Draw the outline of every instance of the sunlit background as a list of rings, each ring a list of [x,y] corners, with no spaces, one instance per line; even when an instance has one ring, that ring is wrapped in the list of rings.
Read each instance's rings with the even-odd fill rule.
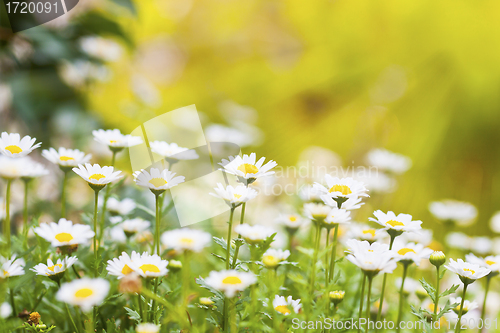
[[[498,1],[355,1],[239,1],[153,0],[147,1],[117,0],[81,0],[77,8],[59,19],[18,34],[12,34],[2,5],[0,38],[0,130],[36,136],[46,147],[65,146],[91,150],[99,156],[99,148],[91,140],[90,131],[99,128],[118,128],[128,133],[145,121],[179,107],[195,104],[200,114],[206,133],[219,139],[236,140],[244,152],[252,151],[275,160],[283,167],[295,165],[302,159],[334,162],[345,166],[366,165],[365,155],[370,149],[380,147],[409,156],[413,162],[412,168],[397,180],[397,190],[371,202],[369,208],[409,213],[424,221],[424,227],[438,231],[441,227],[428,211],[428,202],[449,198],[471,202],[479,208],[477,223],[462,230],[471,235],[490,235],[489,219],[500,207],[499,139],[500,117],[500,26]],[[121,169],[131,171],[128,159],[123,156],[118,163]],[[322,147],[332,151],[315,150],[310,147]]]

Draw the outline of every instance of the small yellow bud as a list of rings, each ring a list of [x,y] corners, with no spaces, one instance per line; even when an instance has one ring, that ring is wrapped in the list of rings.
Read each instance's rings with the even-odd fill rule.
[[[213,302],[209,297],[200,297],[199,299],[199,303],[203,305],[210,306],[214,304],[214,300]]]
[[[182,262],[177,260],[171,259],[169,262],[168,268],[172,271],[174,272],[179,271],[182,269]]]
[[[269,255],[265,255],[262,259],[262,261],[267,268],[273,268],[277,267],[281,260],[275,256]]]
[[[445,254],[441,251],[434,251],[431,255],[429,259],[431,264],[437,267],[439,267],[445,263],[446,262],[446,258]]]
[[[335,290],[337,291],[333,291],[329,292],[329,295],[330,301],[334,303],[334,305],[337,305],[343,301],[345,295],[345,291],[341,290]]]

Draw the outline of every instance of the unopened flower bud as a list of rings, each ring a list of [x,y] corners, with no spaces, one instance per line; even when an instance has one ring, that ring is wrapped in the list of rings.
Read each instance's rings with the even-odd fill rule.
[[[120,281],[118,288],[121,293],[140,293],[142,289],[142,281],[140,277],[137,273],[130,273],[122,278]]]
[[[335,290],[337,291],[333,291],[329,292],[329,297],[331,302],[333,302],[335,306],[342,302],[343,300],[345,295],[345,291],[341,290]]]
[[[269,255],[264,255],[262,259],[262,261],[267,268],[276,268],[279,264],[281,260],[275,256]]]
[[[437,267],[439,267],[445,263],[446,262],[446,258],[445,254],[441,251],[434,251],[431,255],[429,259],[431,264]]]
[[[209,297],[200,297],[199,300],[199,302],[201,305],[210,306],[214,304],[214,300],[213,302]]]
[[[176,272],[181,270],[182,268],[182,262],[177,260],[173,260],[173,259],[169,261],[168,267],[172,272]]]

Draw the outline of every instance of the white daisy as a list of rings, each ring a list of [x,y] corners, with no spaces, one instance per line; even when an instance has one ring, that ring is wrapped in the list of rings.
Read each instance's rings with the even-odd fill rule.
[[[405,243],[396,241],[393,248],[395,260],[404,264],[408,264],[415,263],[418,267],[423,259],[429,259],[430,255],[432,254],[433,250],[426,248],[422,244],[410,243]]]
[[[116,276],[120,279],[129,274],[135,271],[130,267],[130,263],[133,261],[139,262],[141,257],[140,253],[133,251],[130,257],[126,252],[122,252],[122,254],[117,258],[112,259],[107,261],[108,265],[107,265],[106,269],[110,275]]]
[[[333,177],[327,174],[325,177],[326,187],[318,183],[316,183],[313,185],[317,190],[334,198],[347,199],[353,197],[359,197],[368,196],[367,191],[368,191],[362,182],[356,180],[350,177],[343,178]]]
[[[406,156],[383,149],[372,149],[367,155],[367,161],[370,166],[374,166],[381,170],[387,171],[392,173],[399,174],[406,172],[411,166],[412,162],[410,158]]]
[[[160,326],[156,325],[152,323],[140,323],[142,324],[138,324],[136,328],[136,333],[158,333],[160,330]]]
[[[468,312],[477,308],[478,308],[478,304],[474,301],[464,300],[464,302],[462,310],[462,314],[464,315]],[[461,304],[462,298],[460,297],[450,297],[450,304],[454,304],[456,303]],[[459,314],[460,310],[460,305],[456,306],[458,307],[453,308],[453,311],[457,314]]]
[[[304,204],[304,216],[305,216],[311,220],[316,223],[322,223],[326,218],[330,212],[332,208],[329,206],[319,203],[308,203]]]
[[[0,279],[4,279],[9,277],[16,276],[24,275],[24,266],[26,265],[24,259],[20,258],[16,259],[16,255],[13,255],[11,259],[9,260],[5,259],[5,258],[0,256]]]
[[[41,146],[41,142],[35,144],[36,138],[32,138],[29,136],[25,136],[21,139],[20,135],[17,133],[12,133],[2,132],[0,139],[0,152],[4,155],[8,157],[15,158],[22,157],[28,155],[33,150]]]
[[[53,277],[58,276],[62,277],[62,274],[75,263],[79,259],[76,257],[65,257],[63,260],[59,259],[54,263],[51,259],[47,259],[47,265],[42,263],[38,264],[32,268],[29,269],[34,272],[38,275]]]
[[[51,148],[48,150],[42,150],[42,156],[46,158],[46,159],[62,168],[66,168],[75,167],[81,164],[84,164],[90,161],[92,155],[90,154],[87,155],[83,152],[77,149],[68,149],[61,147],[57,150]]]
[[[187,251],[196,252],[200,252],[211,243],[212,238],[211,234],[200,230],[186,228],[182,228],[164,232],[161,236],[161,240],[164,246],[169,249],[173,249],[179,252]]]
[[[56,295],[56,299],[74,306],[78,306],[85,312],[89,312],[92,308],[94,306],[100,305],[104,300],[108,294],[110,287],[110,283],[102,278],[91,279],[84,277],[83,278],[74,280],[71,282],[62,284]]]
[[[292,296],[289,296],[286,298],[282,296],[275,295],[275,297],[273,301],[273,308],[278,312],[284,315],[288,315],[293,312],[292,311],[296,314],[300,312],[302,306],[300,303],[301,299],[293,300]]]
[[[350,215],[350,211],[349,211],[342,209],[335,208],[331,208],[331,209],[327,216],[323,221],[323,225],[328,228],[334,226],[338,224],[349,224],[351,219]]]
[[[118,60],[121,56],[123,52],[122,48],[119,44],[114,41],[110,39],[97,36],[87,36],[79,39],[79,43],[81,50],[92,57],[105,61],[114,61]]]
[[[489,225],[491,230],[496,233],[500,233],[500,211],[498,211],[491,217]]]
[[[358,239],[362,241],[367,241],[371,243],[382,240],[387,235],[384,229],[375,229],[370,227],[366,225],[355,225],[350,226],[348,233],[348,237],[351,238]]]
[[[102,144],[107,145],[111,149],[120,150],[124,148],[127,148],[141,144],[143,141],[140,137],[136,136],[126,135],[122,134],[119,129],[107,130],[100,129],[92,131],[93,137],[94,135],[94,140]]]
[[[136,218],[134,219],[129,219],[122,222],[119,225],[125,233],[127,237],[130,237],[138,233],[140,233],[146,230],[150,227],[151,223],[140,218]]]
[[[464,284],[469,284],[480,278],[481,278],[487,275],[491,272],[491,269],[483,267],[479,265],[471,263],[465,262],[461,259],[456,260],[450,259],[449,265],[444,265],[447,269],[457,274],[460,278]]]
[[[49,171],[41,164],[34,161],[28,157],[17,159],[17,160],[22,161],[23,164],[24,162],[24,167],[21,173],[21,178],[25,180],[28,180],[44,176],[49,174]]]
[[[300,188],[299,193],[299,197],[300,197],[302,201],[307,202],[320,203],[322,202],[321,195],[323,195],[323,192],[317,189],[312,185],[305,185]]]
[[[121,171],[114,171],[114,168],[110,166],[106,166],[102,167],[97,164],[92,165],[86,162],[85,166],[80,164],[77,168],[71,169],[83,179],[88,182],[93,189],[97,189],[102,188],[108,184],[117,180],[124,177],[120,175]]]
[[[429,229],[422,229],[415,232],[407,232],[400,236],[399,238],[400,240],[404,240],[406,242],[410,242],[422,244],[425,246],[429,246],[432,243],[433,239],[433,231]]]
[[[361,241],[354,239],[350,239],[346,241],[346,245],[348,249],[347,252],[355,256],[361,256],[373,253],[384,254],[386,253],[394,256],[393,252],[389,250],[389,245],[382,243],[375,242],[370,244],[368,241]]]
[[[34,229],[35,233],[49,242],[55,247],[68,246],[87,243],[95,235],[89,225],[75,224],[71,221],[61,218],[58,223],[52,222],[48,224],[44,223]]]
[[[21,177],[27,173],[25,158],[11,158],[3,156],[0,156],[0,178],[11,180],[16,179]]]
[[[128,215],[136,208],[136,204],[134,200],[130,198],[125,198],[121,201],[113,197],[110,197],[107,202],[107,209],[110,213],[118,215],[122,215],[124,216]]]
[[[229,185],[225,188],[221,183],[217,183],[217,187],[214,189],[216,193],[208,193],[211,195],[223,199],[229,206],[233,206],[235,207],[240,205],[243,203],[256,197],[258,193],[256,190],[247,187],[243,185],[239,185],[235,187]]]
[[[256,244],[262,242],[276,232],[273,229],[265,226],[259,225],[240,224],[235,227],[235,232],[239,234],[250,244]]]
[[[482,258],[478,257],[471,253],[465,256],[467,262],[469,262],[491,270],[491,272],[496,274],[500,273],[500,255],[493,256],[489,256]]]
[[[161,257],[155,254],[151,255],[145,252],[136,258],[132,258],[129,264],[128,264],[130,268],[143,277],[149,278],[152,277],[158,277],[165,276],[168,272],[167,266],[169,262],[161,259]]]
[[[296,229],[307,223],[307,220],[305,219],[301,216],[297,214],[283,214],[278,217],[276,221],[281,224],[282,224],[287,228]]]
[[[462,226],[467,226],[473,223],[477,215],[477,210],[475,206],[469,203],[453,200],[444,200],[437,202],[431,202],[429,205],[429,209],[432,215],[436,218],[442,221],[447,222],[455,223]]]
[[[166,190],[171,188],[185,181],[185,176],[179,176],[175,177],[176,173],[170,171],[165,169],[161,170],[156,168],[151,168],[149,172],[146,170],[138,171],[134,173],[135,181],[137,185],[142,187],[149,188],[153,193],[157,194],[161,194]]]
[[[208,276],[205,280],[206,284],[217,290],[224,292],[226,296],[231,298],[235,296],[238,291],[242,291],[251,285],[257,282],[257,280],[254,274],[249,272],[241,272],[234,270],[224,270],[222,271],[211,271]]]
[[[374,214],[376,218],[369,218],[370,221],[376,222],[385,228],[388,232],[392,231],[399,234],[403,232],[416,231],[420,230],[422,222],[420,221],[412,221],[412,216],[408,214],[398,214],[397,216],[391,211],[384,213],[380,210],[376,210]]]
[[[345,198],[341,199],[335,199],[331,197],[331,196],[327,194],[324,194],[320,196],[320,197],[323,203],[331,207],[338,208],[338,203],[340,203],[342,209],[348,210],[352,210],[359,209],[364,203],[361,202],[363,198],[359,197],[353,197],[347,198],[345,201]]]
[[[383,251],[363,252],[359,251],[354,255],[350,254],[346,257],[349,261],[357,266],[367,274],[371,275],[375,275],[381,272],[386,273],[391,273],[397,268],[397,264],[393,257],[392,251]]]
[[[0,317],[3,318],[8,318],[12,313],[12,309],[11,305],[8,302],[4,302],[0,304]]]
[[[264,164],[265,156],[256,161],[256,153],[251,153],[250,155],[244,154],[243,157],[239,156],[233,157],[229,157],[229,160],[224,160],[220,163],[223,167],[223,171],[237,176],[240,181],[245,184],[249,184],[256,180],[257,178],[262,177],[273,175],[275,171],[269,171],[276,166],[278,166],[276,162],[271,160]]]
[[[188,148],[178,146],[177,143],[169,143],[162,141],[154,141],[150,143],[151,151],[165,158],[172,161],[183,160],[189,160],[198,159],[199,157],[195,150],[192,150]]]
[[[288,250],[283,251],[282,249],[269,249],[263,254],[262,258],[262,262],[269,268],[274,268],[278,266],[280,262],[285,261],[290,255],[290,251]]]

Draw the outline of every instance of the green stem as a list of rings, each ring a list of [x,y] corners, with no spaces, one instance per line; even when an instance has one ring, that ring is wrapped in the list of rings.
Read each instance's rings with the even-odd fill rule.
[[[99,244],[100,245],[101,245],[105,223],[105,217],[107,209],[107,202],[109,198],[111,189],[111,186],[107,186],[103,200],[103,204],[102,209],[100,223]],[[114,168],[117,151],[113,150],[112,151],[112,157],[111,166]]]
[[[363,311],[365,287],[366,281],[366,274],[363,273],[363,280],[361,289],[360,302],[360,306],[359,311],[358,318],[361,319]],[[361,327],[358,327],[358,333],[361,332]]]
[[[230,268],[235,269],[237,263],[237,259],[239,254],[240,245],[236,245],[235,251],[232,264]],[[244,223],[244,222],[246,203],[243,203],[242,205],[240,219],[240,225]],[[239,238],[242,236],[238,235],[238,239]]]
[[[367,296],[366,313],[367,327],[365,331],[365,332],[369,332],[368,331],[370,316],[370,307],[371,303],[370,301],[372,284],[373,276],[368,276],[368,287]]]
[[[233,206],[230,211],[229,223],[228,228],[227,242],[226,257],[226,269],[229,269],[230,267],[230,259],[231,239],[232,227],[234,212],[235,208]]]
[[[10,299],[12,310],[12,316],[15,317],[17,316],[16,309],[15,301],[14,296],[14,290],[11,286],[10,289]]]
[[[310,293],[314,300],[313,292],[314,293],[315,284],[316,268],[316,263],[317,265],[319,247],[321,232],[321,228],[318,224],[316,227],[317,228],[315,242],[315,246],[312,264],[311,275],[311,286],[310,284],[311,291]]]
[[[329,281],[330,283],[333,279],[335,271],[336,259],[337,248],[338,240],[338,231],[339,225],[337,224],[336,223],[334,233],[333,246],[331,254],[330,268],[329,277]]]
[[[143,309],[143,304],[142,300],[141,295],[139,292],[137,295],[138,301],[139,313],[141,317],[142,321],[146,321],[146,320]]]
[[[387,280],[387,273],[384,273],[383,281],[382,286],[380,298],[378,311],[377,316],[377,321],[380,321],[383,305],[385,293],[385,289]],[[396,237],[391,234],[390,237],[391,237],[390,242],[389,250],[392,250],[393,244]],[[378,329],[376,329],[376,332],[378,332]]]
[[[463,292],[461,302],[458,318],[457,326],[456,327],[455,332],[458,333],[461,331],[461,320],[463,313],[463,307],[465,300],[466,292],[468,285],[469,284],[464,284]]]
[[[28,249],[28,242],[27,237],[28,239],[28,196],[29,184],[30,180],[28,179],[24,179],[24,197],[23,218],[23,234],[24,238],[23,243],[25,249]]]
[[[68,171],[64,171],[61,194],[61,218],[66,218],[66,190],[68,174]]]
[[[484,322],[484,320],[486,309],[487,296],[489,291],[490,283],[492,277],[490,272],[486,279],[485,292],[482,308],[481,315],[481,322]]]
[[[237,331],[236,312],[236,300],[234,297],[231,302],[232,304],[230,311],[230,332],[232,332],[236,333]]]
[[[402,313],[404,301],[404,285],[407,274],[408,266],[408,264],[403,264],[403,273],[400,290],[399,307],[399,308],[397,320],[396,326],[397,324],[396,332],[400,332],[400,325],[402,317]]]
[[[5,210],[6,211],[4,223],[4,234],[6,238],[7,242],[7,258],[10,258],[11,248],[11,239],[10,222],[11,224],[10,215],[10,207],[11,187],[12,179],[7,179],[6,199],[6,203]]]
[[[326,288],[328,286],[329,278],[329,269],[328,258],[329,260],[328,252],[326,252],[325,255],[325,284]],[[327,249],[329,245],[330,231],[332,229],[326,228],[326,237],[325,248]],[[328,290],[326,290],[326,293],[328,293]]]
[[[434,320],[436,320],[437,312],[438,312],[439,298],[440,280],[440,266],[436,266],[436,286],[435,295],[434,314]]]
[[[76,333],[79,333],[79,330],[75,322],[71,313],[67,304],[66,302],[65,305],[68,316],[69,317],[74,328]]]
[[[94,232],[95,234],[93,239],[94,255],[94,277],[98,277],[98,247],[97,243],[98,237],[97,223],[98,209],[98,195],[99,191],[95,189],[94,208]]]
[[[189,252],[185,250],[184,255],[184,262],[182,268],[183,277],[182,286],[182,295],[183,307],[185,311],[185,313],[188,313],[188,308],[189,302],[188,302],[190,287],[190,275],[191,275],[190,271],[190,267]]]
[[[157,194],[155,195],[156,209],[156,217],[155,230],[154,241],[153,250],[152,252],[158,254],[156,255],[160,255],[160,217],[161,213],[160,212],[161,196]]]

